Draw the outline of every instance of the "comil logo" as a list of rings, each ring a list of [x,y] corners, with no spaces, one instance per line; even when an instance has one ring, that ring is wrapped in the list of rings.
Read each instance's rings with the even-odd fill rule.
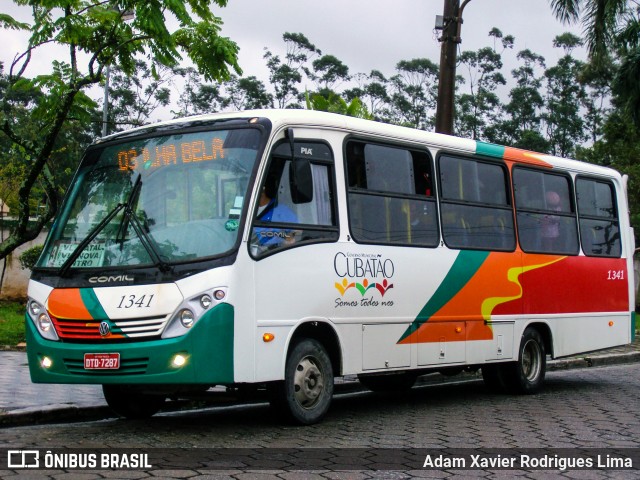
[[[7,464],[8,468],[39,468],[40,464],[39,457],[39,451],[35,450],[8,450],[8,455]]]

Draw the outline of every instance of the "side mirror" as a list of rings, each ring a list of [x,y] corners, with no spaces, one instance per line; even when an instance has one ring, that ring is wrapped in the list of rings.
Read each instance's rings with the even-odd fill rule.
[[[291,160],[289,173],[291,197],[294,204],[310,203],[313,198],[313,181],[312,177],[311,164],[308,159],[296,158]]]

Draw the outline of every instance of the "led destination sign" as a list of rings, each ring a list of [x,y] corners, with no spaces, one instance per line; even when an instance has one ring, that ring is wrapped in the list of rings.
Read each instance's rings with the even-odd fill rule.
[[[142,168],[147,169],[171,165],[184,164],[216,160],[225,158],[224,142],[221,138],[215,137],[210,140],[195,140],[186,142],[166,142],[162,144],[150,147],[120,149],[115,151],[119,170],[128,171]]]

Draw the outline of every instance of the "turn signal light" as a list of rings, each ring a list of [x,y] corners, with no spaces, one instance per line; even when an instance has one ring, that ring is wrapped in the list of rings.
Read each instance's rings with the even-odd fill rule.
[[[270,333],[267,333],[263,334],[263,341],[266,343],[273,341],[275,338],[274,334]]]
[[[615,324],[614,323],[613,321],[609,321],[608,325],[611,327]]]

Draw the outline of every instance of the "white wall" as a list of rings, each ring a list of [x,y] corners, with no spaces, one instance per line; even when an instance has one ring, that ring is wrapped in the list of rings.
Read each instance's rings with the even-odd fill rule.
[[[42,232],[36,239],[16,249],[12,254],[10,259],[6,259],[0,260],[0,272],[4,265],[5,260],[7,260],[7,267],[0,292],[0,299],[21,299],[26,298],[26,294],[30,271],[21,269],[19,258],[24,251],[33,246],[39,245],[44,243],[48,232]],[[9,233],[6,229],[3,233],[3,238],[7,238]]]

